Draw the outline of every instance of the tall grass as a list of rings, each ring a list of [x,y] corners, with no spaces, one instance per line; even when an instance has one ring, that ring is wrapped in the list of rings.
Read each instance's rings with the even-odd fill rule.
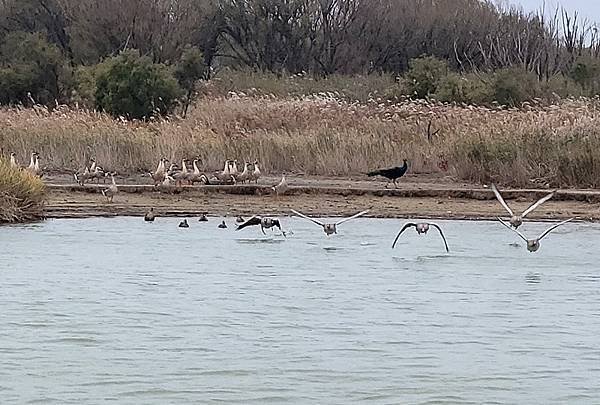
[[[5,159],[0,158],[0,223],[11,223],[28,221],[38,219],[42,216],[42,207],[45,189],[43,182],[38,178],[30,174],[26,171],[13,169]]]
[[[34,149],[44,157],[47,169],[72,170],[82,167],[92,155],[106,168],[125,173],[133,173],[152,169],[162,155],[173,161],[200,156],[202,168],[207,171],[220,169],[224,159],[259,160],[266,172],[301,172],[318,175],[357,175],[374,168],[399,164],[404,157],[409,159],[412,173],[442,173],[477,182],[495,181],[506,185],[519,186],[535,185],[597,187],[600,183],[600,102],[595,99],[564,100],[555,105],[526,105],[518,109],[489,108],[411,101],[392,103],[372,98],[363,103],[345,101],[332,96],[316,95],[299,97],[241,96],[234,93],[226,97],[208,97],[199,101],[185,119],[174,118],[143,123],[112,119],[100,113],[60,108],[52,112],[42,109],[0,109],[0,145],[7,151],[16,151],[22,160]]]

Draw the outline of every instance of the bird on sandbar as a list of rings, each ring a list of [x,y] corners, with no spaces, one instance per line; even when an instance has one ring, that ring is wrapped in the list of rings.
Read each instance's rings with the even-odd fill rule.
[[[247,227],[252,226],[260,226],[262,233],[266,235],[264,229],[273,229],[271,228],[276,227],[283,232],[281,226],[280,222],[277,218],[263,217],[258,215],[254,215],[243,223],[237,226],[236,231],[239,231]]]
[[[188,225],[187,219],[183,219],[185,220],[181,221],[178,227],[181,228],[189,228],[189,223]]]
[[[118,194],[119,190],[117,186],[115,181],[114,176],[117,173],[111,172],[109,174],[111,178],[112,183],[108,188],[101,190],[102,194],[106,197],[108,202],[112,203],[115,195]]]
[[[218,225],[219,230],[220,229],[226,229],[227,227],[227,226],[224,220]]]
[[[387,178],[388,182],[385,187],[387,188],[390,182],[394,183],[395,188],[397,188],[396,180],[400,178],[405,175],[408,169],[408,162],[406,158],[402,161],[404,162],[403,166],[393,167],[394,168],[381,169],[369,172],[367,174],[368,177],[381,176]]]
[[[437,229],[441,236],[445,245],[446,252],[449,252],[449,248],[445,237],[441,229],[437,224],[429,222],[424,222],[422,223],[409,223],[405,224],[396,237],[391,248],[394,249],[399,238],[402,233],[407,229],[411,227],[414,227],[416,231],[419,235],[426,235],[432,226]]]
[[[551,232],[557,228],[575,219],[573,218],[566,220],[552,226],[547,229],[538,237],[534,239],[530,239],[525,236],[519,231],[504,221],[500,218],[497,218],[503,225],[514,232],[522,239],[527,243],[527,250],[532,253],[538,251],[540,247],[540,241]]]
[[[511,216],[509,221],[512,226],[516,229],[523,224],[523,221],[526,216],[554,196],[556,192],[556,190],[550,193],[533,204],[528,208],[520,215],[516,215],[510,208],[498,190],[495,184],[492,184],[491,187],[497,199],[509,214]]]
[[[144,217],[144,221],[148,222],[152,222],[154,221],[156,216],[154,212],[154,208],[152,206],[147,213],[146,211],[146,213]]]
[[[310,221],[322,227],[326,235],[329,236],[333,234],[337,234],[337,227],[344,223],[362,216],[368,213],[370,210],[366,210],[347,218],[345,218],[335,223],[331,223],[327,224],[320,221],[307,216],[297,211],[292,209],[291,211],[296,215],[300,217]]]
[[[276,195],[278,197],[285,194],[288,190],[289,189],[288,184],[285,178],[285,175],[283,175],[281,181],[276,185],[271,188]]]

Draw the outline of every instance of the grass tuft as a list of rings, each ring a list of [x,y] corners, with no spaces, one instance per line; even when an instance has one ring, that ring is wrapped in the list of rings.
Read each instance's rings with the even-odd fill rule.
[[[42,181],[25,170],[11,168],[9,162],[0,157],[0,223],[12,223],[25,222],[42,218],[42,206],[45,192],[45,188]]]

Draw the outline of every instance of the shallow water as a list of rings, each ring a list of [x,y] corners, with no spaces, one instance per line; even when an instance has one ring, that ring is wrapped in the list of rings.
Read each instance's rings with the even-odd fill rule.
[[[600,226],[587,224],[568,224],[545,239],[539,252],[531,255],[508,230],[496,223],[442,222],[452,253],[446,254],[435,230],[420,238],[412,229],[402,236],[395,251],[390,246],[402,221],[361,219],[341,225],[339,234],[328,239],[317,226],[297,219],[283,218],[284,228],[294,230],[288,238],[255,229],[240,231],[216,229],[217,218],[207,223],[190,222],[190,229],[177,229],[178,219],[160,219],[150,225],[137,218],[52,220],[43,224],[0,228],[0,397],[3,403],[81,404],[111,401],[124,404],[211,403],[381,403],[426,404],[475,403],[598,403],[600,396],[600,251]],[[546,224],[524,224],[523,231],[537,235]]]

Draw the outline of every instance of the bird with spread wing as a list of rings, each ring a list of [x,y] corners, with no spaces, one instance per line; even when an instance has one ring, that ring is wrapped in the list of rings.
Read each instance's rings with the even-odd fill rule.
[[[345,218],[335,223],[329,223],[327,224],[313,218],[307,216],[295,210],[291,210],[294,214],[300,217],[310,221],[322,227],[327,236],[329,236],[333,234],[337,234],[337,227],[344,223],[362,216],[368,213],[370,211],[368,210],[363,211],[350,217]]]
[[[437,229],[441,236],[445,245],[446,252],[449,252],[449,248],[445,237],[439,225],[434,223],[426,222],[421,223],[409,223],[405,224],[396,237],[391,248],[395,248],[397,242],[402,233],[407,229],[411,227],[414,227],[416,231],[419,235],[425,235],[430,229],[431,226]]]

